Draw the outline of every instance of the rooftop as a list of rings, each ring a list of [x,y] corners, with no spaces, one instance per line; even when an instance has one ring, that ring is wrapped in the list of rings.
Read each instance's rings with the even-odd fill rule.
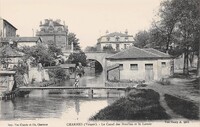
[[[9,24],[10,25],[15,29],[17,30],[18,29],[9,22],[1,17],[0,16],[0,20],[2,20]]]
[[[170,55],[166,54],[154,49],[142,49],[132,46],[134,47],[132,47],[128,49],[115,54],[111,56],[106,58],[107,59],[156,59],[171,58],[171,56]]]
[[[1,42],[7,42],[11,41],[16,42],[37,42],[37,41],[42,39],[39,37],[6,37],[8,38],[3,38],[2,37]]]
[[[39,26],[51,26],[49,25],[56,26],[65,26],[61,24],[57,21],[53,21],[52,19],[45,19],[45,22]]]
[[[6,71],[0,71],[0,75],[2,76],[3,75],[13,75],[17,72],[13,71],[9,71],[5,70]]]
[[[110,33],[102,36],[99,38],[104,37],[113,37],[117,36],[124,37],[132,36],[133,35],[129,35],[125,33],[117,32],[112,32],[114,33]]]

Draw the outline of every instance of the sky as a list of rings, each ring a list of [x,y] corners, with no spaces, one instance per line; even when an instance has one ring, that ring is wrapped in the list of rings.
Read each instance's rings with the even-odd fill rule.
[[[39,28],[40,21],[44,21],[44,19],[59,19],[67,25],[68,25],[69,31],[75,33],[80,40],[80,45],[83,49],[87,46],[93,46],[97,43],[97,39],[101,36],[106,34],[107,29],[110,33],[113,32],[123,32],[127,29],[129,34],[134,36],[138,31],[143,30],[147,30],[149,29],[154,18],[158,11],[161,0],[0,0],[0,16],[8,21],[12,24],[18,29],[17,34],[21,36],[32,36]]]

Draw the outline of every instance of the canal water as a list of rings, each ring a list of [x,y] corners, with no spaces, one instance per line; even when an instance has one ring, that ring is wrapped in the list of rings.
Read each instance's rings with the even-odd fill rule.
[[[0,116],[0,120],[24,120],[28,119],[29,120],[47,118],[56,118],[66,120],[87,120],[91,117],[97,113],[102,109],[111,104],[121,96],[124,96],[124,93],[121,91],[109,91],[109,97],[106,96],[108,91],[104,90],[94,90],[93,98],[89,93],[88,95],[88,90],[79,90],[75,91],[69,90],[35,90],[30,93],[28,97],[22,98],[23,97],[18,97],[13,100],[1,101]],[[88,73],[82,77],[81,77],[79,86],[105,86],[105,77],[104,72],[98,74],[92,73]],[[62,86],[72,86],[74,83],[74,79],[56,85]]]

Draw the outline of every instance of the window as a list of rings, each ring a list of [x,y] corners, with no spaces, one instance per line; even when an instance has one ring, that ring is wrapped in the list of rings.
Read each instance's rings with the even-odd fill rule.
[[[123,70],[123,64],[119,64],[119,69],[122,70]]]
[[[116,44],[116,51],[119,51],[119,44]]]
[[[117,35],[116,40],[116,41],[120,41],[118,40],[120,39]]]
[[[161,62],[161,64],[163,68],[166,67],[166,62]]]
[[[58,31],[62,31],[62,28],[58,28]]]
[[[110,37],[107,37],[107,41],[110,41]]]
[[[145,70],[153,70],[153,64],[145,64]]]
[[[128,37],[125,37],[125,41],[128,41]]]
[[[138,70],[138,64],[130,64],[130,69],[133,70]]]

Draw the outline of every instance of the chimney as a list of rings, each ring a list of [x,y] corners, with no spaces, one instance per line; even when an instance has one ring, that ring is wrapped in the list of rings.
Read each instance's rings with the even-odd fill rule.
[[[126,28],[125,33],[127,36],[128,34],[128,30]]]
[[[49,20],[47,19],[45,19],[45,24],[49,22]]]
[[[57,19],[56,22],[59,23],[62,21],[59,19]]]

